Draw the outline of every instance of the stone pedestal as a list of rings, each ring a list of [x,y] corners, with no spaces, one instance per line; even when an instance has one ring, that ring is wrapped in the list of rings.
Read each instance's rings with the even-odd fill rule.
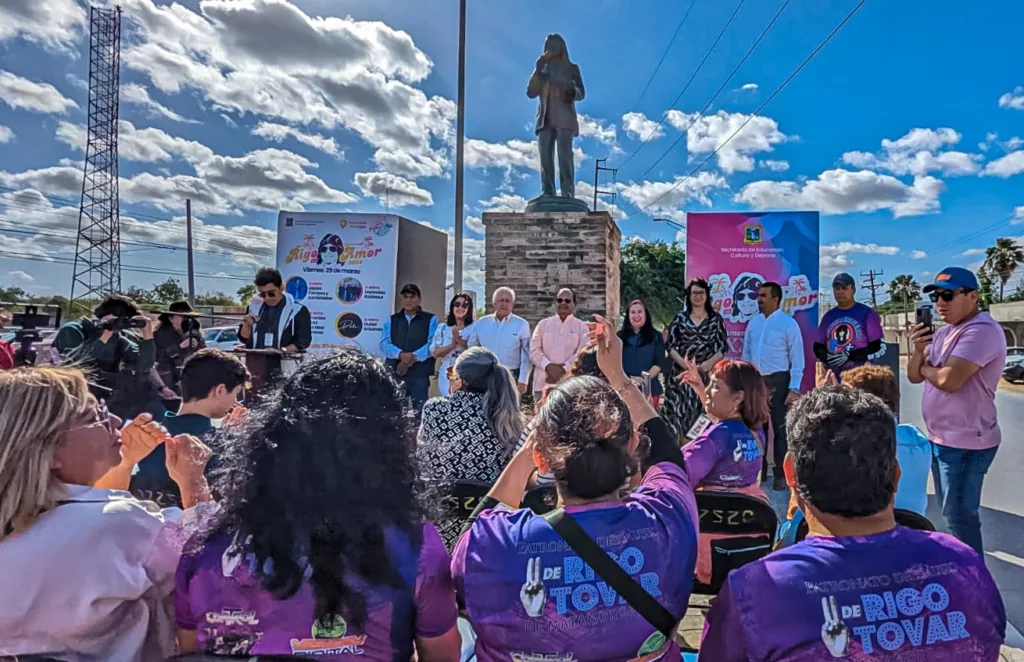
[[[539,320],[554,314],[556,292],[561,287],[571,287],[577,294],[577,316],[587,321],[594,312],[605,315],[617,325],[620,311],[620,253],[621,231],[607,212],[484,212],[483,218],[486,234],[485,273],[487,310],[492,311],[491,299],[495,290],[503,286],[511,287],[516,293],[515,313],[527,319],[533,329]]]

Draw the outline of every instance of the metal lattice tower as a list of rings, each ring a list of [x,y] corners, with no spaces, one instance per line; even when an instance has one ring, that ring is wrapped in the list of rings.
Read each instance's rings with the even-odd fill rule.
[[[76,251],[71,292],[71,300],[95,299],[121,290],[118,169],[118,127],[121,7],[106,9],[90,7],[90,42],[88,108],[88,131]]]

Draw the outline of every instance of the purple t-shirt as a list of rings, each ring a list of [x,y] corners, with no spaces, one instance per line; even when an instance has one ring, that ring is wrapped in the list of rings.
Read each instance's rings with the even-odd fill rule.
[[[457,612],[447,553],[434,526],[425,524],[422,548],[417,552],[403,534],[390,531],[387,536],[390,559],[404,582],[402,588],[368,587],[357,577],[350,575],[345,580],[366,598],[368,617],[361,630],[340,617],[325,622],[314,619],[314,600],[311,586],[305,583],[293,597],[279,601],[261,587],[261,578],[254,576],[255,556],[251,553],[237,552],[227,534],[207,544],[198,554],[182,556],[176,575],[176,619],[179,628],[196,631],[201,652],[220,654],[253,655],[259,654],[308,655],[327,660],[357,659],[382,662],[412,657],[414,637],[434,638],[445,634],[456,624]]]
[[[866,348],[872,341],[885,339],[880,317],[870,306],[858,302],[848,309],[833,308],[823,315],[819,324],[817,341],[825,346],[829,352],[834,353]],[[834,371],[837,376],[843,372],[864,364],[864,361],[854,361],[850,360]]]
[[[947,325],[937,329],[932,343],[925,352],[925,358],[933,366],[942,367],[952,356],[975,363],[981,368],[971,376],[959,391],[950,394],[925,381],[922,402],[922,413],[930,440],[938,444],[960,449],[977,450],[987,449],[999,445],[1001,438],[995,403],[995,393],[1004,367],[1006,355],[1006,338],[1001,326],[986,312],[980,312],[972,318],[957,325]]]
[[[730,573],[708,615],[698,659],[723,662],[754,660],[794,662],[840,658],[846,660],[968,660],[980,662],[997,661],[1006,626],[1004,607],[994,581],[978,555],[950,535],[899,528],[872,536],[839,538],[811,537]]]
[[[479,662],[551,660],[679,660],[681,653],[674,642],[667,640],[585,564],[544,519],[527,510],[510,511],[496,509],[483,512],[453,550],[452,572],[458,594],[464,601],[467,614],[477,636],[476,651]],[[623,501],[565,507],[575,520],[632,577],[674,616],[684,616],[692,588],[697,546],[695,524],[698,520],[694,495],[684,470],[666,461],[648,470],[641,487]]]
[[[684,446],[682,450],[690,482],[694,487],[713,486],[732,488],[749,486],[758,482],[758,475],[762,467],[762,447],[752,431],[740,419],[730,419],[713,424],[702,434]]]

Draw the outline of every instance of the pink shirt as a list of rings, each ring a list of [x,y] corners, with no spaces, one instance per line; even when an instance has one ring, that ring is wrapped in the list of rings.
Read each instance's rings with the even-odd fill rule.
[[[995,403],[995,392],[1002,374],[1006,355],[1006,340],[1001,326],[985,311],[958,325],[943,326],[936,331],[934,340],[926,352],[926,358],[933,366],[942,367],[951,356],[975,363],[981,368],[971,376],[959,391],[948,393],[925,381],[922,412],[930,440],[937,444],[967,450],[982,450],[997,446],[1001,440]]]
[[[560,365],[568,372],[574,362],[577,355],[588,343],[586,335],[588,331],[586,324],[571,314],[563,322],[557,315],[541,320],[537,325],[532,336],[530,356],[534,367],[534,392],[541,392],[546,384],[545,368],[552,363]]]

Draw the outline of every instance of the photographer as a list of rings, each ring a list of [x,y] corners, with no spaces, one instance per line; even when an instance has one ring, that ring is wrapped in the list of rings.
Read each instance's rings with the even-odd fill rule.
[[[160,395],[166,399],[175,398],[180,392],[182,366],[187,359],[201,349],[205,348],[206,344],[201,332],[201,326],[198,319],[194,316],[195,312],[187,301],[177,301],[169,305],[168,312],[160,315],[159,324],[153,335],[156,349],[156,357],[157,371],[163,387]]]
[[[150,372],[155,364],[155,349],[152,320],[142,315],[132,299],[119,295],[109,295],[94,311],[94,318],[84,317],[63,325],[53,343],[63,360],[76,364],[88,372],[91,390],[97,398],[106,400],[110,410],[122,418],[133,418],[148,407],[156,398],[156,388],[150,379]]]

